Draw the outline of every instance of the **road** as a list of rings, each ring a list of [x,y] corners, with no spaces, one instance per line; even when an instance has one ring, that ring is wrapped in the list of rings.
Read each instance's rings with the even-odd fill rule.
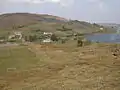
[[[13,46],[18,46],[20,44],[12,43],[14,44],[10,43],[5,43],[7,44],[0,44],[0,47],[4,47]]]

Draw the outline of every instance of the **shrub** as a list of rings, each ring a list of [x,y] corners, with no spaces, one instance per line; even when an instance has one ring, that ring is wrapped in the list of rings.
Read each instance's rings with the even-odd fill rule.
[[[67,41],[64,39],[62,39],[61,42],[63,44]]]
[[[8,42],[16,42],[16,40],[15,39],[12,39],[8,40]]]
[[[90,45],[92,42],[90,40],[86,40],[85,43],[85,45]]]
[[[81,33],[77,33],[76,37],[77,36],[83,36],[85,35]]]
[[[31,35],[27,36],[24,36],[25,41],[28,41],[32,42],[37,40],[37,36],[35,35]]]
[[[87,46],[85,45],[90,45],[92,42],[89,40],[87,40],[83,37],[78,37],[77,44],[78,47]]]
[[[28,37],[26,36],[24,36],[25,41],[28,41]]]
[[[79,39],[78,41],[77,39],[77,47],[82,47],[83,45],[83,41]]]
[[[54,33],[51,37],[51,40],[54,41],[58,41],[58,39],[56,35]]]
[[[75,40],[77,40],[77,37],[72,38]]]

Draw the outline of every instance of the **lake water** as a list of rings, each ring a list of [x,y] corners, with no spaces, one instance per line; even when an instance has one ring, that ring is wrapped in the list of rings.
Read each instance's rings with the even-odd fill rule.
[[[88,35],[87,34],[86,39],[94,42],[100,42],[113,43],[120,43],[120,34],[96,34],[94,35]]]

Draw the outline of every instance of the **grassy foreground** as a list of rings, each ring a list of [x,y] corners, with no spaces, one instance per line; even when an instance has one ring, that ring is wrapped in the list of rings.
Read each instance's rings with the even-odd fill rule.
[[[73,45],[74,44],[53,45],[42,45],[32,44],[28,46],[21,46],[0,48],[0,90],[120,90],[120,64],[119,55],[117,58],[112,55],[112,50],[117,46],[110,44],[94,44],[87,46],[78,48]],[[6,72],[7,67],[8,68],[16,68],[16,70],[13,69],[13,70]]]
[[[23,70],[30,67],[32,65],[36,64],[37,62],[37,60],[35,54],[27,49],[27,47],[21,46],[18,47],[18,46],[14,47],[4,47],[0,48],[0,74],[1,72],[0,76],[2,74],[6,74],[7,73],[7,69],[11,68],[12,70],[12,68],[18,70]]]

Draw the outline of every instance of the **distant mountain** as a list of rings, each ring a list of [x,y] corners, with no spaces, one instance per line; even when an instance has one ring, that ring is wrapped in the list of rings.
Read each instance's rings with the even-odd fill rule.
[[[97,23],[100,25],[107,27],[117,28],[120,27],[120,24],[112,23]]]

